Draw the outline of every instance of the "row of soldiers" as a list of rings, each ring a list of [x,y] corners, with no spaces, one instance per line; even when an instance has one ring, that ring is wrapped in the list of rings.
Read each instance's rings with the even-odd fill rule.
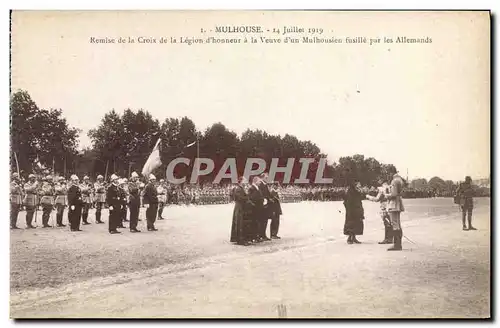
[[[43,227],[51,227],[49,220],[52,211],[56,209],[56,223],[58,227],[64,227],[63,221],[64,211],[68,206],[68,221],[76,223],[70,229],[78,232],[80,220],[84,225],[91,224],[88,220],[89,210],[94,204],[95,208],[95,219],[97,224],[105,223],[101,220],[102,211],[103,207],[111,207],[111,202],[115,203],[114,208],[120,207],[119,220],[114,223],[118,228],[123,227],[123,222],[127,221],[127,206],[139,198],[139,207],[144,203],[143,198],[147,185],[139,181],[139,175],[133,172],[130,183],[126,178],[120,179],[114,174],[109,184],[104,182],[102,175],[98,176],[95,183],[91,183],[88,176],[84,176],[82,184],[74,174],[68,182],[62,177],[53,177],[48,175],[38,180],[34,174],[30,174],[27,182],[23,185],[18,174],[14,173],[11,179],[11,194],[10,198],[11,208],[11,229],[18,229],[17,222],[20,209],[24,206],[26,210],[26,225],[28,229],[34,229],[33,218],[36,222],[37,209],[40,205],[43,211],[42,218]],[[154,183],[154,187],[157,198],[158,209],[155,214],[159,219],[163,219],[162,215],[164,206],[166,202],[166,193],[163,185]],[[107,193],[112,185],[116,185],[116,200],[108,201]],[[79,209],[75,213],[74,204]],[[137,188],[138,195],[133,194]],[[75,217],[78,212],[78,221]]]
[[[232,191],[232,197],[235,203],[234,207],[230,241],[242,245],[247,246],[253,243],[257,243],[273,239],[281,239],[278,235],[279,227],[279,218],[282,213],[279,197],[277,190],[268,184],[268,176],[266,172],[261,175],[253,177],[251,185],[244,177],[240,178],[238,183]],[[270,231],[270,238],[266,235],[268,220],[271,220]]]

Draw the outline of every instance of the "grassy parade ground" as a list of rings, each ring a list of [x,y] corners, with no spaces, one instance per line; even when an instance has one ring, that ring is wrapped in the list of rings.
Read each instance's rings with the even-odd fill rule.
[[[52,317],[284,317],[450,317],[485,318],[490,316],[490,198],[476,198],[473,221],[476,231],[462,231],[461,214],[451,198],[405,200],[406,211],[402,216],[403,235],[403,252],[387,252],[388,245],[377,244],[383,237],[383,225],[378,213],[378,204],[365,201],[365,235],[357,237],[363,244],[348,245],[343,235],[344,209],[341,202],[307,202],[282,204],[283,212],[279,234],[282,238],[245,247],[231,244],[229,238],[233,205],[173,206],[165,208],[163,221],[157,221],[158,232],[146,232],[145,209],[141,209],[139,227],[142,233],[131,234],[128,229],[121,229],[122,234],[110,235],[107,230],[107,209],[103,213],[104,224],[95,224],[94,209],[89,216],[90,225],[82,226],[83,232],[70,232],[68,228],[41,228],[41,211],[37,215],[38,229],[11,230],[11,316],[15,318]],[[25,211],[19,214],[19,226],[25,228]]]

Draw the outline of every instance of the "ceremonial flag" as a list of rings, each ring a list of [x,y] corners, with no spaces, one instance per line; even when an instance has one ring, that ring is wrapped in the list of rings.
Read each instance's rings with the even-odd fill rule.
[[[142,170],[142,175],[146,177],[150,174],[157,168],[162,165],[160,154],[160,143],[161,139],[159,138],[155,145],[152,152],[148,158]]]
[[[41,163],[39,159],[38,154],[35,162],[36,166],[40,169],[45,169],[45,168]]]

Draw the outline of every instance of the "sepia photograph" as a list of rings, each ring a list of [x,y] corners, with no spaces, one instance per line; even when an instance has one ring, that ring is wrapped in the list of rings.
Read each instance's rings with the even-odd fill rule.
[[[486,10],[452,11],[218,10],[11,10],[10,15],[10,167],[10,319],[492,319],[491,230],[491,12]]]

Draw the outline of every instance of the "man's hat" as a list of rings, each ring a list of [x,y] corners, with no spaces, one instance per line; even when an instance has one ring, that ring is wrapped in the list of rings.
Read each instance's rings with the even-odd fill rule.
[[[110,178],[110,181],[114,181],[118,179],[118,176],[114,174],[112,174]]]
[[[97,178],[98,179],[102,179],[105,178],[101,175],[98,175]]]
[[[84,176],[83,180],[88,180],[90,178],[88,176]]]
[[[35,178],[37,177],[33,174],[29,174],[28,178],[32,179],[30,178]]]
[[[139,177],[139,175],[134,171],[133,173],[132,171],[131,177],[134,178]]]
[[[156,177],[152,174],[149,175],[149,180],[156,180]]]
[[[77,175],[73,174],[70,179],[73,181],[78,181],[79,179]]]

